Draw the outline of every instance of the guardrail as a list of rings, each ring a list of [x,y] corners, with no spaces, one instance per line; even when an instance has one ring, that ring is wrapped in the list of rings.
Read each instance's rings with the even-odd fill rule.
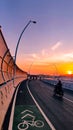
[[[13,94],[15,90],[14,86],[17,86],[19,83],[20,82],[25,79],[27,78],[27,73],[23,71],[16,65],[15,65],[13,57],[12,57],[8,48],[2,32],[1,27],[0,25],[0,130],[6,113],[12,98]],[[16,72],[14,77],[14,75],[14,67],[16,67]]]

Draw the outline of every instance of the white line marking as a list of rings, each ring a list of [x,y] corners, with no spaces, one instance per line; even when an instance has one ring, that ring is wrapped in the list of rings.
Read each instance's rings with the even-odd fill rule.
[[[73,103],[73,101],[65,97],[63,97],[63,98],[72,103]]]
[[[16,91],[13,103],[12,108],[10,119],[8,130],[12,130],[13,123],[14,111],[16,99],[19,86],[20,86],[20,83]]]
[[[36,105],[43,116],[48,124],[52,130],[56,130],[52,123],[50,121],[45,114],[35,99],[32,94],[30,90],[28,84],[28,80],[27,82],[27,90],[28,88],[29,93],[31,96]]]
[[[26,112],[33,113],[33,112],[27,109],[23,111],[20,113],[23,114]]]

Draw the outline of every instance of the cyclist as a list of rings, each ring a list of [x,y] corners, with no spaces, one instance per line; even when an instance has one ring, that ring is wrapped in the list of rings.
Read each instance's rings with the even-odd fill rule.
[[[58,93],[58,94],[62,94],[63,95],[62,83],[61,80],[58,80],[58,82],[55,86],[55,91],[54,89],[55,94]]]

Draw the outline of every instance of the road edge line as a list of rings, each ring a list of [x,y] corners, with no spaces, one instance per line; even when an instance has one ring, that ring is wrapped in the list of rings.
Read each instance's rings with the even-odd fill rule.
[[[50,121],[45,114],[35,99],[30,90],[28,84],[28,80],[26,85],[29,93],[37,107],[45,119],[47,123],[50,127],[52,130],[56,130],[52,123]]]
[[[63,98],[68,101],[72,103],[73,103],[73,101],[69,99],[64,96]]]

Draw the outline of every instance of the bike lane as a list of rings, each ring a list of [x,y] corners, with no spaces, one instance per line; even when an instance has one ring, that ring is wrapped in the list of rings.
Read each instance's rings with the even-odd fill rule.
[[[12,130],[41,130],[39,129],[44,130],[52,130],[49,125],[48,125],[46,121],[40,112],[32,99],[32,98],[29,93],[26,85],[26,81],[23,81],[19,87],[16,98],[15,108],[14,112],[13,125]]]

